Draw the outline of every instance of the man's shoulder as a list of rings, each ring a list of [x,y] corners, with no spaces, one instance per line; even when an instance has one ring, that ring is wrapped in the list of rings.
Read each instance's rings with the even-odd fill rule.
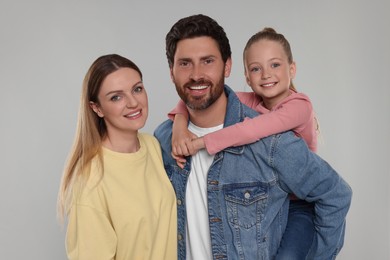
[[[249,107],[243,103],[241,103],[242,105],[243,111],[243,115],[244,117],[253,118],[259,115],[259,114],[260,113],[255,110]]]
[[[154,135],[160,144],[160,146],[164,163],[165,164],[172,164],[176,165],[175,161],[171,155],[171,149],[172,129],[173,121],[168,119],[160,124],[154,131]]]
[[[159,125],[158,125],[154,132],[155,137],[156,135],[160,135],[166,133],[168,131],[172,131],[172,127],[173,123],[172,120],[168,119],[164,121]]]
[[[169,119],[165,121],[158,125],[154,132],[154,135],[158,140],[159,141],[161,146],[162,146],[169,142],[170,144],[170,137],[172,134],[172,127],[173,123],[171,119],[170,121]]]
[[[225,93],[227,94],[228,98],[228,105],[227,116],[232,118],[233,116],[234,120],[238,120],[240,121],[247,117],[251,118],[255,117],[260,114],[248,106],[241,102],[237,95],[237,93],[232,90],[229,86],[225,85]],[[237,111],[239,111],[238,115]]]

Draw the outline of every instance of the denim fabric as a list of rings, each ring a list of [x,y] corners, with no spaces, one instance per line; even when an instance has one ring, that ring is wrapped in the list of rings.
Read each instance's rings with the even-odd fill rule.
[[[210,233],[213,258],[218,260],[227,259],[267,260],[275,258],[278,249],[286,226],[289,202],[288,194],[293,193],[299,198],[315,203],[315,214],[314,221],[317,231],[307,259],[333,259],[340,249],[344,241],[345,218],[350,205],[352,193],[351,189],[348,185],[332,168],[328,163],[309,150],[303,140],[297,137],[291,131],[265,138],[249,145],[228,148],[216,154],[208,173],[207,186]],[[166,120],[155,130],[155,136],[160,141],[165,169],[174,187],[177,196],[178,216],[178,260],[185,260],[186,255],[185,230],[186,215],[185,198],[186,184],[190,173],[191,157],[187,158],[184,170],[177,166],[171,154],[172,120]],[[245,117],[254,117],[259,114],[240,103],[236,95],[229,87],[225,85],[225,93],[228,98],[228,102],[224,126],[228,126],[244,120]]]
[[[283,235],[281,243],[276,256],[275,260],[300,260],[305,259],[310,249],[315,234],[314,219],[314,203],[309,203],[305,201],[301,200],[290,200],[290,204],[289,209],[287,225]]]

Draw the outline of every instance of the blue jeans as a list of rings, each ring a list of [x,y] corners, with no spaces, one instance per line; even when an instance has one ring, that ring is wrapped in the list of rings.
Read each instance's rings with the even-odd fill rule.
[[[275,260],[304,260],[311,246],[314,237],[315,231],[313,220],[314,216],[314,204],[301,200],[290,200],[288,219],[287,225],[276,257]]]

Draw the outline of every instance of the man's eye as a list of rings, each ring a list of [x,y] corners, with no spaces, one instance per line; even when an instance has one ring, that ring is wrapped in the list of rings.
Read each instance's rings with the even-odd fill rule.
[[[205,62],[207,64],[213,63],[214,60],[210,58],[211,59],[206,59]]]
[[[189,63],[185,61],[183,61],[178,64],[183,67],[188,66]]]

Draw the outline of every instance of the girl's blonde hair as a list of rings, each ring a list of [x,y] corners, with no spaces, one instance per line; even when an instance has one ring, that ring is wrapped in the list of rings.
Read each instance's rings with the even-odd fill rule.
[[[61,222],[68,213],[72,198],[73,184],[78,177],[84,183],[89,177],[92,158],[98,157],[98,168],[103,170],[102,145],[102,141],[108,133],[104,119],[100,117],[91,109],[90,104],[92,102],[99,104],[98,96],[102,83],[107,76],[121,68],[131,68],[138,72],[142,80],[142,74],[137,65],[128,59],[116,54],[103,55],[94,61],[84,78],[80,103],[76,133],[73,145],[67,162],[65,166],[59,190],[57,206],[57,214]]]
[[[287,55],[288,63],[291,64],[294,62],[292,53],[290,45],[288,41],[284,36],[284,35],[276,32],[276,30],[270,27],[265,27],[264,29],[258,32],[251,37],[247,42],[243,52],[243,57],[245,73],[246,73],[246,67],[245,63],[246,59],[246,53],[249,48],[255,43],[261,40],[268,40],[277,42],[281,45],[284,50],[286,55]],[[320,128],[318,120],[318,119],[315,115],[315,127],[318,137],[320,134]],[[297,91],[291,79],[289,88],[295,92],[297,92]]]
[[[293,57],[290,45],[286,38],[285,38],[283,34],[277,33],[274,29],[269,27],[265,27],[264,29],[260,31],[255,34],[248,40],[243,52],[244,67],[246,71],[245,59],[246,60],[245,56],[248,49],[255,43],[261,40],[267,40],[274,41],[280,43],[284,50],[287,56],[288,61],[289,65],[293,63]],[[297,91],[292,81],[291,80],[289,88],[295,92],[297,92]]]

